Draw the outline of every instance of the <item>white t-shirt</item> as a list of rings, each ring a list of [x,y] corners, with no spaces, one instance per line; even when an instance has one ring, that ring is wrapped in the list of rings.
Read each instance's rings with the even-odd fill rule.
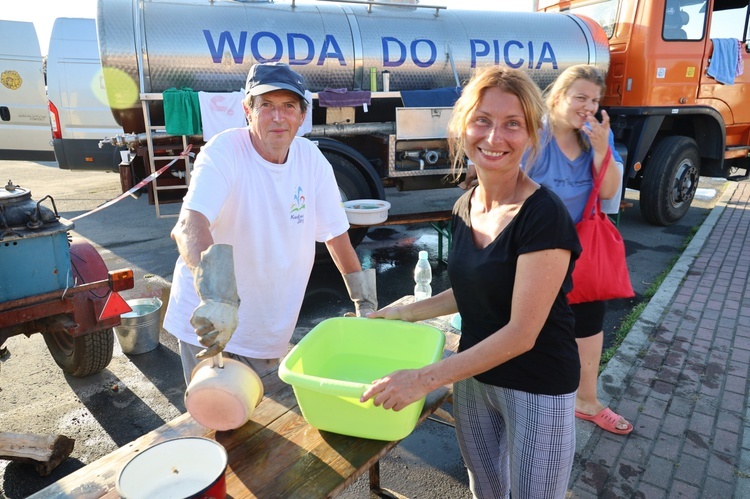
[[[301,136],[293,140],[285,165],[266,162],[253,148],[247,127],[229,130],[217,135],[205,145],[197,156],[193,176],[182,207],[200,212],[208,218],[214,242],[233,245],[235,272],[240,300],[238,327],[227,346],[225,351],[252,358],[279,358],[287,353],[289,341],[295,327],[315,257],[316,241],[323,242],[346,232],[349,226],[331,165],[313,143]],[[181,257],[176,262],[170,298],[163,327],[182,341],[195,345],[199,344],[189,320],[199,302],[192,276]]]

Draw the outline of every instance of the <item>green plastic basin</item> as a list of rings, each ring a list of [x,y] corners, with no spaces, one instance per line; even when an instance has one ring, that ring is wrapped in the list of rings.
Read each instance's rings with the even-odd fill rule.
[[[292,386],[300,409],[308,424],[318,429],[357,437],[391,441],[403,439],[413,431],[423,408],[424,398],[397,412],[374,406],[372,399],[363,404],[358,400],[373,381],[396,370],[419,368],[437,361],[442,357],[445,337],[441,331],[431,326],[391,320],[340,317],[328,319],[315,326],[282,360],[278,372],[281,379]]]

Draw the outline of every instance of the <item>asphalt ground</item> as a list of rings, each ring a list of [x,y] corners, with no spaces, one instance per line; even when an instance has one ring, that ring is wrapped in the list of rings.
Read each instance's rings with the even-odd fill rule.
[[[63,434],[77,440],[73,454],[47,477],[38,477],[31,466],[0,460],[0,490],[5,498],[23,498],[185,412],[183,400],[184,387],[175,339],[162,330],[159,349],[137,356],[124,355],[116,341],[114,358],[105,371],[81,380],[64,375],[49,355],[41,335],[12,337],[7,343],[11,355],[3,360],[0,376],[0,431],[45,434]],[[76,221],[74,232],[92,241],[110,269],[132,267],[136,276],[136,288],[123,294],[126,299],[150,296],[167,297],[177,251],[169,237],[175,218],[157,218],[154,210],[145,197],[128,197],[111,207]],[[641,220],[636,193],[628,191],[625,196],[635,204],[621,215],[620,228],[625,240],[631,277],[637,296],[631,300],[618,300],[609,305],[604,339],[608,344],[622,317],[643,299],[644,292],[679,256],[688,237],[701,225],[726,185],[723,180],[703,179],[693,206],[684,218],[671,227],[655,227]],[[381,462],[382,485],[406,497],[469,497],[468,482],[451,426],[430,420],[419,427]],[[377,269],[379,302],[382,306],[413,292],[412,272],[419,250],[428,250],[433,266],[433,289],[436,294],[448,286],[445,262],[437,262],[437,233],[427,225],[373,227],[357,250],[364,266]],[[30,190],[35,201],[52,194],[61,216],[68,219],[84,214],[120,193],[119,176],[111,172],[59,170],[54,163],[0,161],[0,179],[9,179]],[[297,340],[322,319],[341,315],[351,308],[343,282],[331,264],[319,263],[313,271],[295,336]],[[401,192],[388,188],[386,197],[393,205],[392,214],[449,209],[463,190],[453,188],[436,191]],[[366,497],[366,477],[353,484],[343,497]],[[169,205],[161,211],[177,213],[178,205]]]

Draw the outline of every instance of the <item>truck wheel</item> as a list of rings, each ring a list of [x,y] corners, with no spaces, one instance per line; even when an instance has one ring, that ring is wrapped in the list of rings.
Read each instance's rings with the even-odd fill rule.
[[[357,199],[372,199],[372,195],[368,184],[362,173],[358,170],[354,164],[344,157],[327,151],[323,151],[324,156],[332,165],[339,189],[342,202]],[[367,232],[366,228],[349,230],[350,240],[355,248],[364,238]]]
[[[696,142],[692,138],[681,136],[673,136],[664,139],[658,143],[646,165],[640,192],[640,209],[643,217],[649,222],[656,225],[668,226],[676,222],[685,215],[695,195],[699,180],[700,158]]]
[[[108,328],[77,337],[73,337],[64,332],[44,332],[43,336],[49,350],[56,363],[68,374],[75,377],[85,377],[99,372],[108,366],[113,356],[114,340],[114,333],[112,329]]]

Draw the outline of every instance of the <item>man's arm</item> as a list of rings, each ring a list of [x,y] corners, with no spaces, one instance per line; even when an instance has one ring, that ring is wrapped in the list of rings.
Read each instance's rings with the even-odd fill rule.
[[[344,233],[327,241],[326,245],[338,270],[343,275],[355,272],[361,271],[361,264],[357,255],[351,243],[348,232]]]
[[[210,224],[208,220],[202,213],[188,209],[182,209],[177,222],[171,233],[171,237],[176,242],[179,253],[182,257],[190,271],[194,274],[197,267],[200,262],[202,252],[209,248],[213,244],[213,240],[210,230]]]
[[[362,317],[377,310],[376,273],[374,269],[362,271],[359,259],[350,241],[348,231],[326,242],[327,247],[338,269],[342,275],[350,297],[354,303],[357,316]]]

